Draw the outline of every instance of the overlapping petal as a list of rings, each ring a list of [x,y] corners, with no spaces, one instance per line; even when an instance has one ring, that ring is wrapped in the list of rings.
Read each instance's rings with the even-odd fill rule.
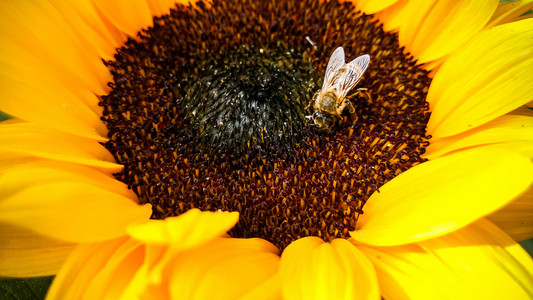
[[[427,99],[432,109],[432,114],[427,126],[427,132],[434,138],[439,138],[456,135],[486,123],[507,113],[532,100],[533,90],[533,74],[531,70],[533,66],[533,18],[512,23],[501,25],[480,33],[466,45],[448,58],[435,76],[428,92]]]
[[[3,121],[0,127],[0,139],[2,142],[0,145],[0,161],[4,160],[8,163],[17,157],[22,160],[24,158],[28,160],[37,159],[47,159],[84,165],[103,170],[110,174],[118,172],[122,170],[123,166],[116,164],[113,157],[104,146],[91,139],[76,136],[46,128],[34,123],[19,122],[16,120]]]
[[[521,241],[533,238],[533,187],[531,187],[523,194],[501,209],[486,217],[490,220],[514,239],[518,241]]]
[[[464,44],[487,24],[497,7],[499,1],[455,1],[451,0],[441,1],[427,1],[423,0],[407,1],[399,0],[391,6],[392,1],[386,1],[371,5],[363,1],[363,8],[370,7],[370,13],[379,12],[378,17],[383,21],[386,30],[398,30],[400,44],[405,46],[408,52],[414,55],[420,63],[426,63],[438,60],[446,56]]]
[[[530,256],[517,244],[497,227],[485,220],[480,220],[472,225],[444,236],[409,245],[383,248],[378,248],[359,246],[362,252],[366,254],[376,268],[382,294],[386,299],[528,299],[533,297],[533,262]]]
[[[125,237],[104,242],[80,246],[69,258],[61,272],[57,276],[49,292],[48,299],[209,299],[233,299],[252,296],[266,287],[272,288],[267,292],[272,296],[280,295],[280,287],[277,281],[277,273],[279,266],[278,249],[271,244],[261,239],[235,239],[215,238],[200,246],[189,250],[174,252],[173,256],[164,265],[160,275],[154,277],[149,261],[153,258],[150,253],[151,245]],[[159,253],[171,251],[172,246],[165,245]]]
[[[34,231],[39,234],[62,240],[74,242],[91,242],[104,240],[124,235],[127,225],[148,219],[151,214],[151,205],[140,206],[130,199],[108,190],[85,182],[56,181],[34,185],[23,189],[0,199],[0,222],[16,225]]]
[[[77,245],[74,244],[39,235],[34,232],[19,227],[6,224],[0,224],[0,262],[0,276],[11,277],[46,276],[53,275],[57,273],[70,253]]]
[[[370,197],[364,207],[365,212],[358,220],[356,231],[351,233],[352,237],[359,242],[383,246],[406,244],[455,231],[484,216],[506,205],[523,192],[528,189],[533,179],[533,165],[529,159],[521,155],[499,149],[478,148],[460,152],[418,165],[406,171],[384,185]]]
[[[523,142],[528,142],[533,144],[533,118],[528,116],[510,115],[504,115],[492,121],[473,129],[451,137],[437,138],[432,139],[430,145],[426,148],[427,152],[423,156],[431,160],[451,152],[463,149],[480,146],[487,145],[504,143]]]
[[[202,212],[197,209],[192,209],[177,217],[173,217],[162,220],[151,220],[142,224],[133,224],[129,226],[128,233],[134,238],[147,243],[154,244],[168,244],[178,248],[182,251],[185,249],[194,247],[217,236],[221,236],[232,228],[237,223],[239,215],[237,212]]]
[[[286,299],[379,299],[377,278],[373,267],[365,256],[354,246],[345,239],[337,239],[327,243],[317,237],[307,237],[298,240],[289,245],[282,254],[280,266],[280,273],[283,295]]]

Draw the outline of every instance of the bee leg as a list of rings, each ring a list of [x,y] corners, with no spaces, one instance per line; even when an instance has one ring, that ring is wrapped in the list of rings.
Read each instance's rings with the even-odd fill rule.
[[[364,92],[364,93],[369,100],[370,98],[370,102],[372,100],[371,95],[368,89],[366,88],[358,88],[357,91],[358,94],[362,92]]]
[[[355,113],[355,109],[351,102],[348,102],[347,106],[348,108],[348,110],[350,114],[354,114]]]
[[[342,102],[336,109],[337,114],[340,116],[347,107],[349,112],[351,114],[355,113],[355,109],[352,104],[348,99],[344,99]]]

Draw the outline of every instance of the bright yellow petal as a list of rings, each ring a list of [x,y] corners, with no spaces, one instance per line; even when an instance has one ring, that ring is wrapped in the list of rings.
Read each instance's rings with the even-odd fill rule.
[[[117,237],[126,234],[126,226],[132,223],[143,221],[149,218],[152,212],[150,205],[139,206],[128,198],[90,184],[71,182],[56,182],[32,186],[0,200],[0,222],[4,222],[32,230],[42,235],[67,241],[78,242],[93,242]]]
[[[3,95],[0,109],[9,114],[33,123],[50,128],[95,140],[102,141],[107,134],[107,130],[99,117],[98,113],[94,111],[83,102],[80,97],[69,90],[69,81],[63,82],[45,72],[38,72],[28,69],[33,66],[32,62],[17,67],[9,62],[5,62],[0,60],[0,76]],[[92,94],[94,105],[99,101]],[[0,58],[7,55],[0,50]],[[72,86],[76,86],[79,82],[75,82]]]
[[[158,0],[154,1],[147,1],[153,16],[160,16],[166,14],[170,11],[170,9],[175,7],[176,3],[180,3],[186,5],[190,2],[189,1],[183,0]]]
[[[383,27],[385,31],[389,31],[398,32],[400,27],[405,23],[405,19],[407,14],[406,6],[409,4],[409,0],[399,0],[394,4],[382,11],[376,14],[379,20],[383,23]]]
[[[19,157],[26,156],[43,158],[80,164],[106,170],[109,174],[121,171],[123,167],[115,163],[113,157],[104,146],[94,140],[71,135],[42,127],[34,123],[11,122],[11,120],[0,123],[0,154],[1,160],[4,158],[13,159],[14,157],[8,157],[9,154],[14,154]]]
[[[472,225],[442,237],[428,240],[415,244],[395,247],[375,248],[360,246],[361,251],[368,256],[376,268],[382,293],[385,299],[530,299],[533,295],[533,262],[528,254],[517,244],[490,222],[481,220]]]
[[[435,76],[428,92],[427,99],[432,109],[432,113],[427,126],[427,132],[435,138],[440,138],[458,134],[481,125],[509,112],[530,101],[533,94],[533,71],[533,19],[497,26],[481,33],[465,46],[447,59]]]
[[[500,2],[497,9],[491,19],[487,27],[490,27],[519,20],[520,16],[532,9],[533,9],[533,0],[519,0],[517,1],[512,1]]]
[[[108,262],[114,254],[129,248],[137,246],[137,244],[132,244],[132,240],[125,238],[120,238],[98,243],[84,244],[77,247],[68,258],[60,271],[55,278],[48,292],[46,299],[50,300],[55,299],[82,299],[86,292],[87,288],[94,278],[104,269]]]
[[[153,25],[150,8],[146,0],[117,0],[113,1],[101,0],[91,0],[99,10],[115,27],[132,37],[135,37],[141,28],[146,28]]]
[[[76,32],[78,36],[87,47],[93,47],[99,56],[106,60],[112,59],[116,48],[122,45],[126,39],[125,35],[117,35],[115,31],[107,26],[91,0],[79,0],[75,1],[51,0],[53,4]],[[168,3],[168,7],[172,6]]]
[[[317,237],[306,237],[291,243],[283,252],[280,265],[280,274],[284,299],[379,299],[379,294],[376,275],[374,269],[368,260],[356,247],[346,240],[342,239],[335,239],[330,244]]]
[[[68,243],[39,235],[34,232],[18,227],[5,224],[0,224],[0,276],[13,277],[32,277],[53,275],[57,273],[69,254],[74,249],[75,244]]]
[[[282,295],[281,286],[281,282],[280,277],[278,273],[241,297],[240,300],[275,300],[279,299],[279,300],[283,299]]]
[[[128,233],[135,239],[148,243],[146,259],[144,269],[140,270],[135,279],[142,282],[148,280],[152,282],[161,282],[164,276],[163,272],[169,262],[179,253],[191,248],[197,247],[225,234],[228,231],[237,223],[239,214],[236,212],[202,212],[197,209],[192,209],[179,216],[167,218],[163,220],[151,220],[143,224],[133,224],[127,228]],[[130,287],[126,293],[136,293],[136,290]]]
[[[372,0],[354,0],[356,7],[362,11],[367,14],[373,14],[377,12],[379,12],[389,7],[399,1],[397,0],[378,0],[380,1]]]
[[[485,145],[492,144],[521,141],[528,141],[533,143],[533,118],[531,117],[512,115],[505,115],[473,129],[455,136],[431,140],[424,157],[432,160],[456,150]]]
[[[279,267],[278,249],[263,239],[237,239],[219,238],[201,247],[177,255],[167,267],[170,278],[169,284],[171,299],[238,299],[268,281],[277,274]],[[149,297],[150,293],[145,295]]]
[[[91,280],[87,286],[82,299],[120,299],[126,289],[131,283],[131,281],[140,267],[142,266],[145,253],[145,248],[143,244],[137,241],[130,239],[120,246],[106,262],[104,266],[99,271]]]
[[[48,70],[60,75],[61,81],[72,79],[73,82],[81,82],[92,91],[98,94],[102,94],[108,90],[107,83],[111,77],[109,72],[94,49],[81,42],[79,33],[75,31],[63,17],[57,7],[49,1],[39,0],[28,3],[12,0],[5,0],[0,11],[2,22],[6,25],[0,27],[0,35],[3,46],[9,49],[8,44],[34,56],[39,61],[43,61],[50,66]],[[19,53],[11,51],[9,56],[2,59],[24,64],[25,61],[20,61],[16,59]]]
[[[501,209],[486,217],[503,230],[514,239],[518,241],[521,241],[533,238],[533,186],[525,193]]]
[[[112,175],[105,174],[92,168],[75,164],[45,160],[40,160],[27,163],[21,163],[13,166],[7,170],[3,170],[3,173],[0,177],[0,199],[4,199],[24,190],[31,187],[44,184],[62,182],[74,182],[87,184],[128,198],[132,201],[138,203],[137,196],[123,183],[114,178]]]
[[[163,220],[150,220],[146,223],[142,224],[133,224],[126,229],[130,235],[134,238],[147,243],[153,244],[171,245],[182,250],[197,246],[216,237],[224,235],[228,231],[237,223],[239,216],[238,212],[203,212],[197,209],[192,209],[181,215],[176,217],[170,217]]]
[[[363,243],[381,246],[399,245],[439,236],[458,229],[504,206],[527,189],[533,180],[533,165],[529,159],[521,155],[497,149],[476,148],[467,151],[463,151],[420,164],[401,174],[381,187],[371,196],[363,207],[364,213],[359,218],[355,231],[350,234],[354,239]]]
[[[438,59],[450,53],[462,45],[485,26],[497,7],[498,1],[459,1],[453,0],[437,1],[415,0],[409,2],[405,8],[405,16],[404,23],[400,25],[399,36],[400,44],[406,46],[406,49],[413,54],[420,64]]]

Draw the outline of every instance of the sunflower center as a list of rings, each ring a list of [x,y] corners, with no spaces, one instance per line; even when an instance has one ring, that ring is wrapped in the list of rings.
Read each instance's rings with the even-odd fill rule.
[[[299,139],[300,134],[306,123],[304,116],[305,105],[314,89],[314,69],[310,61],[292,49],[269,49],[244,46],[213,57],[203,57],[191,70],[187,76],[191,84],[183,89],[177,88],[178,102],[184,121],[184,129],[202,149],[221,152],[250,151],[254,148],[269,148],[286,146]]]
[[[327,240],[349,236],[364,208],[365,201],[384,184],[402,172],[423,161],[421,155],[428,144],[425,129],[429,114],[425,97],[430,81],[426,73],[399,45],[395,34],[385,33],[371,17],[361,13],[349,2],[306,0],[259,1],[215,1],[208,6],[200,2],[193,6],[178,6],[167,15],[154,19],[154,27],[141,31],[137,38],[128,40],[115,56],[115,60],[106,62],[114,77],[110,94],[102,97],[103,119],[108,125],[110,141],[105,144],[125,170],[114,175],[135,191],[141,202],[153,204],[153,219],[178,215],[190,209],[236,211],[240,213],[239,223],[228,233],[234,237],[257,237],[267,239],[282,249],[298,238],[313,235]],[[358,86],[367,90],[348,94],[348,98],[354,109],[344,111],[337,125],[327,132],[311,119],[313,95],[322,85],[326,66],[332,51],[342,45],[349,61],[359,55],[370,54],[371,64]]]

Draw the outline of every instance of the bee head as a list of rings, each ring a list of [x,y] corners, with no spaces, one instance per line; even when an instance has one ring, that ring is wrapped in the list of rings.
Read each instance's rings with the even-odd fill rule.
[[[336,123],[336,119],[334,115],[331,115],[325,114],[319,111],[317,111],[313,113],[312,118],[314,122],[319,128],[324,129],[328,131],[333,127],[334,127]]]

